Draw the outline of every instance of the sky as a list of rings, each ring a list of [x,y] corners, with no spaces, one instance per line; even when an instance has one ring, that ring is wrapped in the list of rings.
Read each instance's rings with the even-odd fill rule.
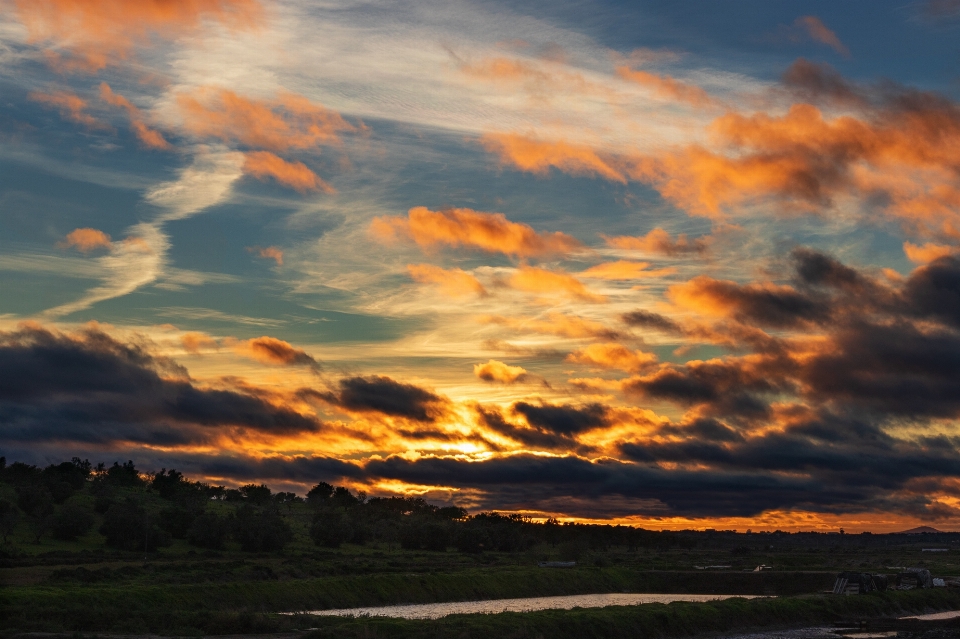
[[[193,478],[229,487],[254,482],[303,493],[320,480],[373,495],[413,495],[470,509],[670,529],[895,531],[922,524],[960,531],[960,2],[954,0],[529,2],[401,0],[0,0],[0,456],[41,465],[79,456],[95,462],[134,461],[140,470],[178,469]]]

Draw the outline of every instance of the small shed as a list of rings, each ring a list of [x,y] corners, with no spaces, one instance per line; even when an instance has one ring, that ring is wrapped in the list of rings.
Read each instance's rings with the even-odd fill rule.
[[[898,574],[896,581],[896,590],[903,590],[933,588],[933,579],[929,570],[917,568],[911,568]]]

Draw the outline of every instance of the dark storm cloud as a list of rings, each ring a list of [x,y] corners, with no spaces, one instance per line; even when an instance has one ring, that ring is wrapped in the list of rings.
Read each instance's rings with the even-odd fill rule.
[[[233,428],[277,434],[319,431],[321,422],[240,391],[197,388],[187,376],[186,371],[170,361],[150,355],[143,347],[119,342],[101,331],[88,329],[71,337],[32,326],[0,335],[0,433],[6,442],[70,441],[91,443],[128,442],[170,446],[210,440],[220,428]]]
[[[636,327],[654,329],[669,333],[679,334],[683,332],[682,328],[674,321],[662,315],[653,312],[642,310],[637,310],[622,315],[621,320],[628,325]]]
[[[863,288],[866,284],[864,278],[855,270],[843,264],[831,256],[806,248],[802,247],[795,249],[792,253],[798,278],[804,283],[817,286],[825,286],[839,289],[854,290]]]
[[[632,378],[624,383],[624,392],[630,395],[671,401],[681,405],[711,404],[720,412],[755,416],[766,412],[766,404],[756,396],[785,390],[790,387],[783,378],[769,375],[767,368],[772,369],[777,359],[770,357],[764,362],[767,366],[759,368],[745,365],[742,360],[734,358],[723,360],[697,361],[682,365],[666,364],[652,374]]]
[[[476,462],[448,458],[424,458],[414,461],[394,457],[368,462],[364,469],[373,476],[421,484],[469,487],[484,491],[484,507],[517,508],[536,508],[563,496],[575,500],[619,496],[633,501],[633,512],[651,515],[733,516],[753,516],[766,510],[799,507],[821,510],[842,504],[846,507],[871,496],[863,490],[826,485],[814,480],[778,476],[770,474],[702,471],[668,470],[642,464],[607,461],[592,462],[578,457],[547,457],[531,455],[517,455]]]
[[[384,376],[357,376],[340,380],[338,393],[317,394],[321,399],[351,411],[364,412],[374,412],[421,422],[433,422],[444,413],[449,400],[418,386],[399,382]]]
[[[772,480],[785,474],[827,491],[822,497],[789,488],[778,499],[744,492],[744,499],[823,511],[886,509],[932,518],[951,515],[922,488],[953,494],[957,491],[944,479],[960,477],[960,439],[945,436],[925,437],[898,434],[899,425],[960,416],[960,264],[950,256],[918,268],[902,283],[876,278],[823,253],[801,248],[792,252],[793,286],[736,283],[698,278],[683,286],[694,303],[707,302],[711,313],[722,308],[727,315],[710,329],[740,352],[706,361],[661,364],[657,370],[621,381],[627,396],[665,400],[691,409],[681,421],[660,426],[647,438],[621,444],[621,455],[640,464],[677,464],[681,468],[704,468],[718,477],[742,474]],[[792,327],[790,336],[751,337],[757,326]],[[656,494],[671,510],[690,508],[665,492]],[[730,499],[713,488],[717,502],[732,508]]]
[[[806,395],[812,400],[828,401],[869,410],[879,416],[905,415],[950,417],[960,414],[960,337],[953,331],[930,329],[922,330],[909,322],[900,321],[883,325],[859,323],[846,327],[834,335],[830,348],[804,363],[800,375],[807,387]]]
[[[780,328],[793,327],[805,322],[822,322],[828,319],[827,309],[822,301],[808,293],[802,293],[789,287],[776,287],[756,284],[742,285],[729,281],[717,280],[704,276],[700,276],[682,286],[699,297],[707,297],[722,306],[731,309],[733,318],[745,324],[765,326]]]
[[[501,435],[526,446],[546,450],[568,449],[576,444],[571,438],[535,428],[524,427],[510,422],[504,416],[496,407],[482,406],[478,404],[473,407],[481,424],[487,428]]]
[[[911,441],[895,438],[866,421],[825,413],[811,416],[782,430],[775,430],[750,437],[709,441],[694,435],[683,440],[634,442],[623,444],[621,449],[627,458],[645,462],[656,460],[689,464],[707,464],[714,469],[741,472],[777,472],[803,474],[824,484],[840,483],[860,490],[865,498],[879,498],[886,492],[903,489],[908,483],[918,479],[960,475],[960,459],[955,442],[949,439],[934,441]]]
[[[905,303],[919,316],[933,318],[956,328],[960,328],[960,260],[954,257],[943,257],[915,270],[907,282],[904,292]]]
[[[530,425],[544,431],[561,435],[572,435],[596,428],[608,425],[607,416],[608,409],[603,405],[594,403],[582,406],[557,405],[545,404],[535,405],[524,402],[518,402],[513,405],[513,411],[523,416]]]

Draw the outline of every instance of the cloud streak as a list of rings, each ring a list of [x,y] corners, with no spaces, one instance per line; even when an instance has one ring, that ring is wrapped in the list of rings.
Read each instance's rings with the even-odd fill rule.
[[[451,209],[443,211],[433,211],[422,206],[410,209],[406,218],[400,216],[376,218],[369,228],[375,238],[383,242],[391,242],[400,239],[411,240],[426,251],[442,246],[454,248],[461,247],[492,253],[500,253],[519,258],[563,255],[579,250],[582,245],[575,238],[559,232],[539,233],[528,225],[509,221],[502,213],[481,212],[470,209]]]

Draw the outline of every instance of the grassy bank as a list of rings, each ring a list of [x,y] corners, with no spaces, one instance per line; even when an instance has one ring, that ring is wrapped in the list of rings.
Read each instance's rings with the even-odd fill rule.
[[[362,618],[348,620],[329,618],[315,620],[317,628],[304,639],[350,638],[433,639],[447,637],[462,639],[485,639],[496,636],[512,639],[602,639],[669,638],[754,629],[825,624],[846,618],[885,616],[939,609],[960,609],[960,592],[942,589],[933,591],[892,592],[850,597],[812,596],[754,600],[734,599],[719,602],[697,603],[646,604],[641,606],[570,610],[550,610],[527,613],[504,613],[493,615],[458,615],[430,621]]]
[[[832,584],[833,575],[822,573],[720,573],[653,571],[645,572],[619,568],[558,570],[528,568],[467,570],[449,573],[364,575],[300,580],[158,585],[68,583],[8,588],[1,594],[0,614],[8,620],[5,626],[25,631],[72,631],[175,632],[192,628],[206,632],[278,631],[290,627],[290,618],[263,617],[265,613],[404,603],[417,603],[610,592],[655,592],[721,594],[793,594],[814,592]]]
[[[486,639],[492,636],[502,636],[508,639],[613,639],[643,637],[679,638],[715,633],[826,624],[845,619],[896,615],[960,608],[960,593],[951,588],[923,591],[877,593],[851,597],[812,595],[752,600],[732,599],[719,602],[654,604],[596,609],[550,610],[527,613],[503,613],[492,615],[455,615],[437,620],[402,620],[398,619],[317,617],[303,615],[289,616],[243,610],[165,610],[133,611],[117,620],[105,610],[89,609],[84,628],[45,628],[54,632],[108,632],[130,634],[153,634],[183,636],[274,633],[298,629],[312,629],[302,635],[304,639],[352,638],[361,639],[438,639],[448,637],[463,639]],[[0,632],[0,636],[11,636],[26,630],[7,618]]]

